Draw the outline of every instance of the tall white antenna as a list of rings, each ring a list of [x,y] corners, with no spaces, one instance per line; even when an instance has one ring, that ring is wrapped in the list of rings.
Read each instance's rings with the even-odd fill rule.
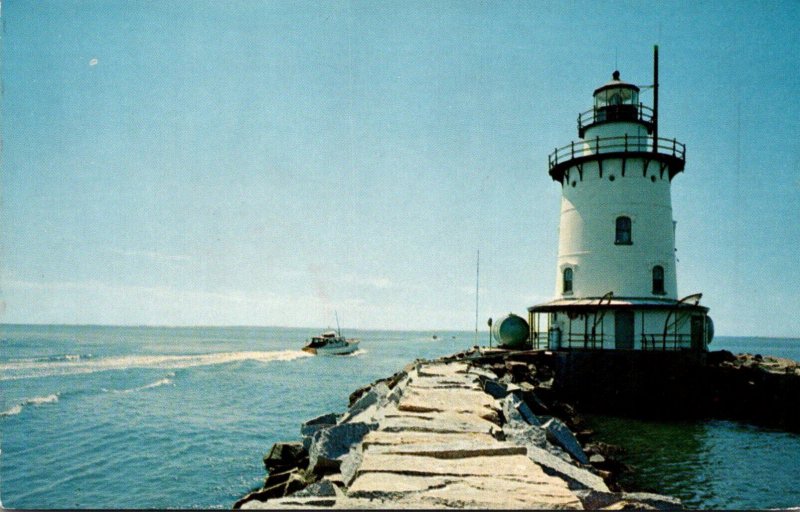
[[[478,249],[477,253],[476,274],[476,298],[475,321],[475,345],[479,344],[478,343],[478,319],[479,297],[479,273],[480,257],[480,253]]]

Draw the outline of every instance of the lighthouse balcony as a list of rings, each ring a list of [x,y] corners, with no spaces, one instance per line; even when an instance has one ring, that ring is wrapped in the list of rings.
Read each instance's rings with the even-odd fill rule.
[[[626,104],[607,105],[600,107],[595,107],[578,115],[577,121],[579,137],[583,138],[587,129],[604,123],[622,121],[638,122],[645,126],[648,134],[652,133],[655,121],[653,110],[640,103],[638,105]]]
[[[624,162],[630,159],[640,159],[647,162],[656,161],[660,164],[662,172],[668,171],[670,180],[678,173],[684,170],[685,162],[685,145],[674,139],[659,138],[655,139],[651,136],[630,136],[626,134],[622,136],[598,137],[573,142],[560,148],[556,148],[548,157],[549,173],[554,180],[563,183],[565,172],[572,167],[576,167],[582,173],[582,165],[587,162],[600,162],[611,159],[618,159]]]

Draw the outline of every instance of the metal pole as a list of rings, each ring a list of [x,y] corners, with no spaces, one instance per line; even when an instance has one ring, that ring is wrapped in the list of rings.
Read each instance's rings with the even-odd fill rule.
[[[475,345],[479,344],[478,343],[478,320],[479,298],[479,273],[480,253],[478,249],[477,253],[476,274],[476,298],[475,321]]]
[[[654,95],[653,118],[653,146],[652,151],[657,154],[658,151],[658,93],[659,89],[658,76],[658,45],[654,45]]]

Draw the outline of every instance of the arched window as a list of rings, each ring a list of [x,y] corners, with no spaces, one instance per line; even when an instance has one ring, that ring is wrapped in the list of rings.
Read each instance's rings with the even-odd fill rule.
[[[565,268],[563,272],[563,294],[572,293],[573,289],[573,270],[570,268]]]
[[[615,244],[620,245],[632,245],[632,226],[631,219],[625,216],[621,216],[616,218],[616,231]]]
[[[652,293],[661,295],[666,293],[664,286],[664,270],[662,266],[658,265],[653,267],[652,272],[652,283],[653,289]]]

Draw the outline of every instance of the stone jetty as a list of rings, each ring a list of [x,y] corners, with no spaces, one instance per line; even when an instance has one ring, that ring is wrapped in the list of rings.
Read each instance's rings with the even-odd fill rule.
[[[301,426],[302,442],[277,443],[263,459],[269,474],[263,487],[240,499],[233,508],[250,509],[367,508],[596,509],[673,509],[682,507],[677,499],[653,494],[620,492],[614,482],[616,461],[601,443],[586,444],[591,433],[581,429],[581,419],[569,405],[552,398],[554,371],[546,365],[512,359],[510,351],[474,350],[433,361],[417,361],[394,375],[355,392],[345,414],[330,413],[308,421]]]

